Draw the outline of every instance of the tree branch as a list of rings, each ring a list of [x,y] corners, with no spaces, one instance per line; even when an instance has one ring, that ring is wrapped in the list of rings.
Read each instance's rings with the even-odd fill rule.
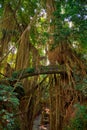
[[[20,80],[21,79],[33,76],[45,74],[61,74],[65,72],[65,67],[64,66],[60,66],[60,67],[57,65],[50,65],[48,66],[38,66],[38,68],[28,68],[21,70],[13,72],[12,76],[14,79],[18,79],[20,76]]]
[[[38,66],[38,68],[27,68],[22,70],[16,71],[15,70],[10,78],[5,78],[7,79],[3,78],[4,79],[0,80],[0,84],[5,84],[7,85],[10,84],[8,85],[12,84],[12,85],[17,82],[18,79],[21,80],[28,77],[40,75],[51,74],[62,74],[66,73],[65,68],[64,66],[52,65],[48,65],[50,66]]]

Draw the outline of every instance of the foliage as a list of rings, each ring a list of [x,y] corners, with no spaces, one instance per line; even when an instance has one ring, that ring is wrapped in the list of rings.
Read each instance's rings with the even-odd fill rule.
[[[83,78],[79,75],[74,74],[76,75],[74,76],[76,81],[76,85],[75,89],[81,91],[85,97],[86,95],[87,97],[87,76],[86,76],[82,79]]]
[[[0,129],[7,130],[12,130],[14,128],[15,124],[14,111],[16,114],[17,108],[18,110],[19,101],[16,96],[17,96],[17,93],[13,92],[13,87],[1,84],[0,87]]]
[[[17,95],[16,97],[21,100],[22,97],[26,95],[25,94],[24,88],[21,82],[17,82],[15,85],[14,90],[15,93],[16,91]]]
[[[85,1],[83,2],[82,0],[76,1],[70,0],[66,0],[68,1],[60,1],[62,2],[56,1],[56,9],[54,13],[53,12],[54,16],[53,23],[54,24],[56,29],[55,30],[54,37],[56,41],[56,43],[58,43],[62,40],[67,40],[65,39],[69,40],[70,43],[73,43],[73,41],[78,41],[83,47],[87,47],[86,43],[87,39],[87,12],[86,14],[87,10],[87,5]]]
[[[76,115],[71,121],[70,127],[69,125],[67,129],[70,130],[86,130],[87,126],[87,106],[82,106],[84,105],[77,104],[76,107],[77,110]]]

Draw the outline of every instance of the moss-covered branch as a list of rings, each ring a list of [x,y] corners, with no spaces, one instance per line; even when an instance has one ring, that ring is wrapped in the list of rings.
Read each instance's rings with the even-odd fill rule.
[[[38,66],[38,68],[27,68],[22,70],[16,71],[12,74],[12,76],[13,78],[18,79],[18,78],[21,79],[26,78],[32,76],[44,74],[55,74],[60,73],[60,74],[64,72],[65,70],[64,66],[60,67],[57,65],[53,66],[53,65],[49,66]]]
[[[14,71],[11,77],[9,78],[5,78],[1,80],[0,79],[0,84],[3,83],[8,84],[12,82],[13,85],[16,81],[17,81],[25,78],[38,75],[51,74],[63,74],[65,71],[65,67],[63,66],[54,65],[51,65],[47,66],[39,66],[36,68],[27,68],[22,70]]]

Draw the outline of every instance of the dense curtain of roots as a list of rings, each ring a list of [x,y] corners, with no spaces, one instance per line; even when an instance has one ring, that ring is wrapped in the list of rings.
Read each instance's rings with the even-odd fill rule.
[[[29,35],[30,31],[29,33],[30,30],[26,29],[25,30],[22,35],[19,41],[19,45],[17,55],[16,61],[16,65],[15,69],[18,70],[30,67],[37,67],[38,64],[39,66],[39,59],[38,50],[28,41],[30,41],[29,39]],[[26,104],[24,106],[22,110],[22,107],[20,107],[20,111],[23,113],[25,113],[25,114],[20,116],[21,118],[20,117],[21,123],[21,130],[23,130],[27,129],[32,130],[34,117],[35,106],[36,102],[35,97],[35,91],[33,92],[33,96],[31,92],[30,94],[30,90],[35,86],[36,83],[37,85],[38,76],[34,77],[33,77],[29,79],[28,78],[23,80],[22,81],[24,87],[25,93],[25,100]],[[23,104],[22,100],[21,98],[20,106],[22,106]],[[19,79],[20,81],[20,77],[19,75]],[[22,74],[23,73],[19,74],[22,75]],[[34,60],[31,60],[32,59]]]
[[[0,26],[2,34],[2,36],[0,40],[0,67],[1,65],[0,69],[1,73],[3,70],[3,73],[5,73],[7,77],[12,76],[6,73],[9,73],[5,71],[7,70],[3,68],[7,68],[8,64],[7,63],[7,58],[9,57],[6,56],[9,51],[10,48],[9,43],[11,40],[11,39],[14,35],[15,30],[16,26],[15,20],[13,16],[13,12],[10,4],[6,4],[4,10],[2,21],[1,20]],[[12,71],[12,68],[10,67],[11,70],[8,71]]]
[[[54,75],[53,80],[52,78],[50,82],[53,82],[50,88],[50,104],[51,108],[50,123],[50,129],[53,130],[54,128],[52,127],[54,123],[54,119],[55,121],[55,126],[54,126],[56,130],[62,130],[64,126],[68,125],[71,118],[75,116],[75,111],[76,111],[73,106],[76,103],[81,103],[82,101],[83,96],[81,92],[77,91],[75,88],[77,83],[75,78],[74,75],[78,75],[79,77],[81,74],[82,80],[86,74],[86,68],[84,64],[82,62],[80,58],[76,53],[76,52],[72,50],[72,48],[68,43],[64,42],[63,42],[59,44],[58,47],[51,51],[49,51],[48,56],[49,60],[52,65],[58,64],[58,66],[61,65],[65,67],[65,72],[64,72],[59,75]]]

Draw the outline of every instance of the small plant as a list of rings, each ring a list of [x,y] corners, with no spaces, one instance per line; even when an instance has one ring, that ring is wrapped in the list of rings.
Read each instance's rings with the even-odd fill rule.
[[[18,94],[13,91],[13,87],[1,84],[0,87],[0,130],[13,130],[15,125],[15,120],[14,115],[16,112],[18,108],[19,102],[18,98],[16,97],[17,95]]]

